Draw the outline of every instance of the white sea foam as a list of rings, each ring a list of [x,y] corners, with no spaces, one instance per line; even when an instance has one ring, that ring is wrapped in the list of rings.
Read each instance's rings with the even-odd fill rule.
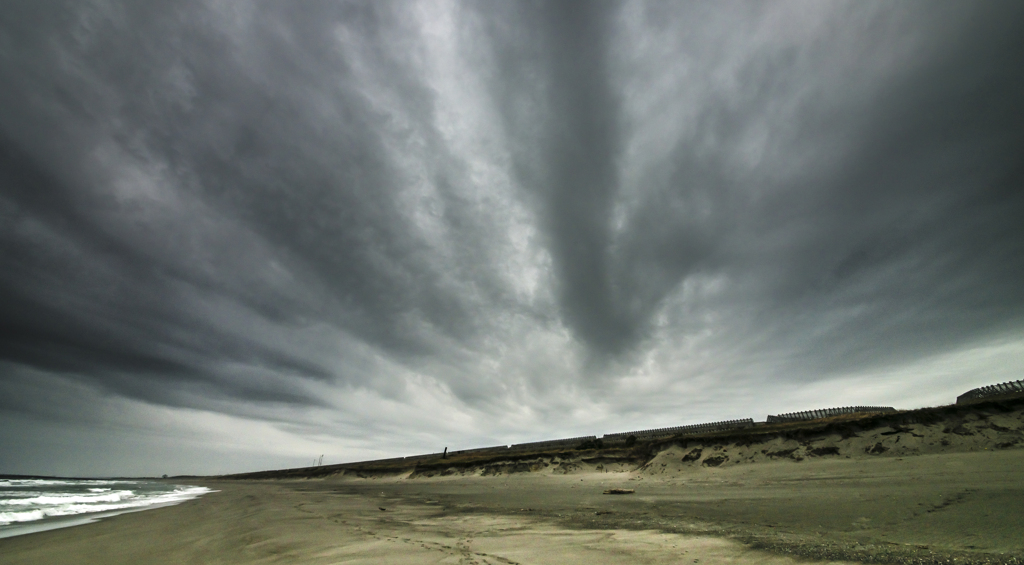
[[[4,537],[4,529],[27,523],[42,521],[52,518],[136,510],[152,506],[172,504],[200,496],[211,490],[204,487],[176,485],[150,481],[72,481],[19,479],[0,480],[0,537]],[[117,485],[117,488],[93,486],[102,484]]]
[[[30,488],[43,486],[64,485],[72,486],[87,485],[108,485],[120,483],[133,482],[131,481],[105,480],[99,479],[75,479],[71,480],[59,479],[0,479],[0,488],[8,487],[19,488],[17,487]]]
[[[0,505],[18,505],[22,506],[35,505],[39,506],[50,505],[57,505],[73,503],[85,503],[116,502],[134,497],[133,491],[126,490],[107,493],[91,495],[79,495],[55,493],[46,493],[40,496],[29,498],[14,498],[6,500],[0,500]]]
[[[39,520],[45,518],[46,514],[40,510],[29,510],[31,511],[15,512],[0,512],[0,524],[4,525],[17,522],[23,522]]]

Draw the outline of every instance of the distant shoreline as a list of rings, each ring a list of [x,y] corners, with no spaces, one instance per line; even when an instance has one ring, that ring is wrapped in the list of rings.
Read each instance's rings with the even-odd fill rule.
[[[81,481],[94,480],[123,481],[141,481],[146,480],[157,481],[170,479],[173,477],[128,477],[122,476],[112,477],[98,476],[78,477],[37,475],[0,474],[0,480],[10,479],[19,480],[77,480]]]

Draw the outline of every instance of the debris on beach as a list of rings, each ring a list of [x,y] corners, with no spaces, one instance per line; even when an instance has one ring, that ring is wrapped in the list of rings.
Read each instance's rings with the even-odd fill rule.
[[[614,494],[618,495],[625,494],[632,494],[636,491],[633,489],[624,489],[615,488],[609,489],[604,491],[603,494]]]

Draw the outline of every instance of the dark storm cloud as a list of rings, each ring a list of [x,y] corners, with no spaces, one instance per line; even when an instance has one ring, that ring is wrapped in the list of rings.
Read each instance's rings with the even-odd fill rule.
[[[535,194],[557,274],[562,314],[580,338],[597,349],[618,353],[622,346],[634,338],[635,321],[625,315],[614,295],[609,260],[611,240],[609,224],[618,184],[615,161],[620,149],[617,102],[612,87],[613,76],[608,66],[613,12],[611,4],[598,2],[513,4],[494,14],[488,27],[501,76],[493,87],[503,110],[504,124],[524,146],[518,149],[516,166],[526,190]]]
[[[303,395],[276,375],[321,379],[335,376],[314,362],[254,341],[242,327],[220,328],[196,302],[224,299],[273,323],[298,326],[325,320],[395,353],[425,352],[427,347],[402,318],[414,309],[439,331],[458,334],[468,322],[452,290],[442,288],[425,247],[407,227],[395,201],[401,182],[385,149],[386,119],[350,75],[334,36],[340,23],[356,33],[351,49],[365,49],[370,63],[387,78],[413,116],[429,118],[430,102],[389,42],[406,32],[387,6],[311,5],[300,13],[264,6],[256,13],[215,13],[197,2],[93,11],[91,6],[38,6],[10,16],[5,37],[5,74],[11,78],[5,102],[3,153],[5,267],[4,356],[15,361],[117,381],[113,374],[204,380],[234,389],[227,393],[256,399],[297,400]],[[90,165],[104,150],[163,179],[132,178],[128,182],[155,183],[157,206],[112,194],[113,176]],[[261,368],[276,382],[228,384],[211,364],[237,362]],[[268,279],[271,260],[303,278],[291,289]],[[216,24],[241,26],[241,40]]]
[[[767,19],[761,7],[739,3],[712,15],[701,5],[643,4],[647,24],[681,37],[675,60],[635,62],[642,68],[625,71],[658,82],[690,56],[706,66],[689,72],[687,79],[714,85],[731,49],[747,49],[727,86],[709,88],[691,124],[678,134],[667,158],[646,172],[639,187],[622,186],[616,165],[623,160],[623,104],[615,85],[626,77],[610,72],[612,15],[593,5],[543,4],[507,31],[507,14],[494,16],[503,80],[498,86],[510,130],[535,137],[536,147],[524,144],[517,163],[524,186],[539,188],[566,321],[592,348],[616,352],[636,344],[667,294],[693,273],[727,273],[736,287],[712,307],[733,313],[730,334],[738,342],[771,331],[770,348],[795,347],[817,369],[923,353],[978,335],[1020,326],[1023,293],[1015,282],[1023,273],[1021,215],[1022,87],[1019,7],[1007,4],[970,7],[945,3],[932,10],[881,9],[865,16],[839,5],[829,30],[803,45],[784,40],[766,46],[744,41],[747,19]],[[767,122],[768,135],[762,157],[754,165],[736,162],[752,124]],[[631,189],[642,193],[617,229],[611,211],[621,192]],[[678,104],[692,103],[693,82],[681,82]],[[903,41],[917,42],[911,55],[895,52]],[[733,28],[721,34],[722,12]]]
[[[990,5],[966,15],[961,5],[942,5],[943,21],[928,13],[908,21],[931,31],[909,64],[865,99],[820,100],[803,108],[793,155],[815,142],[831,149],[809,151],[821,163],[810,162],[807,172],[784,179],[774,197],[755,207],[742,233],[743,255],[761,246],[749,243],[777,240],[785,246],[768,250],[777,278],[760,298],[762,325],[781,329],[782,337],[802,342],[803,354],[820,367],[879,363],[930,352],[1021,325],[1022,291],[1013,281],[1024,275],[1024,234],[1017,219],[1024,210],[1024,173],[1019,156],[1024,153],[1023,74],[1012,70],[1024,61],[1017,5]],[[767,281],[774,279],[755,263],[747,267]],[[838,321],[826,332],[828,316]],[[957,16],[971,23],[957,26]],[[785,324],[797,326],[789,336]]]
[[[1024,322],[1024,72],[1024,11],[1019,4],[705,4],[581,2],[468,3],[455,9],[452,60],[431,51],[430,25],[443,9],[401,3],[181,3],[16,3],[0,16],[0,357],[5,363],[81,378],[122,395],[168,405],[209,407],[220,401],[330,405],[318,387],[371,388],[387,398],[403,398],[399,366],[429,374],[464,402],[490,407],[498,396],[529,404],[557,382],[579,382],[601,395],[601,379],[656,348],[660,335],[710,335],[709,352],[734,367],[780,357],[792,380],[907,359],[1019,329]],[[596,365],[544,362],[523,343],[543,342],[550,359],[573,358],[568,346],[551,338],[562,326]],[[464,142],[448,107],[476,117],[480,142]],[[480,161],[506,171],[511,187],[474,169]]]

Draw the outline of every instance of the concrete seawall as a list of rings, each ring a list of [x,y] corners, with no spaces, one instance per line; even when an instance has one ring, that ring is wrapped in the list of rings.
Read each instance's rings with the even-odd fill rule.
[[[985,386],[973,389],[957,397],[956,404],[963,404],[985,400],[993,400],[1003,398],[1012,398],[1020,396],[1024,396],[1024,380],[1017,380]]]
[[[895,412],[895,408],[891,407],[879,407],[856,406],[850,407],[829,408],[767,416],[767,423],[780,423],[801,421],[832,417],[845,414],[862,413],[880,413]]]
[[[535,449],[558,448],[558,447],[573,448],[587,441],[593,441],[597,439],[596,436],[581,436],[570,438],[534,442],[519,444],[515,444],[511,446],[510,450],[517,451]]]
[[[753,419],[740,419],[673,427],[653,429],[607,434],[602,437],[602,442],[613,442],[624,441],[631,437],[641,438],[664,437],[705,433],[750,427],[754,425]]]

